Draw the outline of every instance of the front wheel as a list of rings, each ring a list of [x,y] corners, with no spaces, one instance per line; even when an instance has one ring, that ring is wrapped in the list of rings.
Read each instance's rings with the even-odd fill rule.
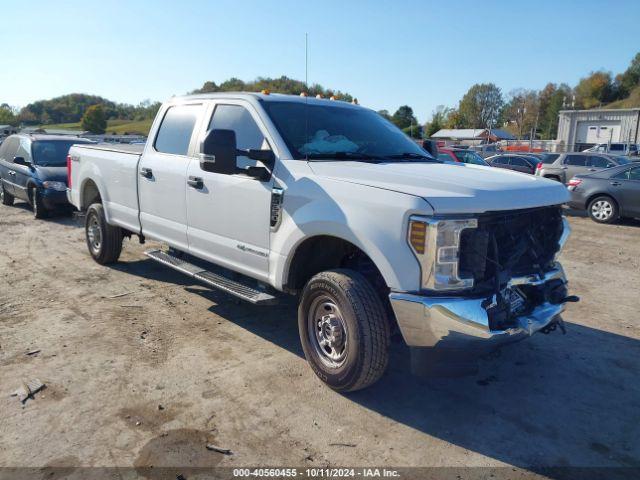
[[[123,237],[121,228],[109,225],[106,221],[103,204],[95,203],[89,207],[86,214],[85,227],[86,240],[89,251],[94,260],[98,263],[104,265],[116,262],[121,254]]]
[[[1,203],[4,205],[9,206],[13,205],[14,201],[14,196],[6,192],[5,189],[4,185],[0,183],[0,195]]]
[[[618,207],[615,201],[611,198],[607,196],[599,196],[591,201],[588,206],[588,212],[592,220],[599,223],[609,224],[615,222],[618,217]]]
[[[372,285],[358,271],[339,269],[322,272],[312,277],[304,289],[298,310],[298,320],[300,337],[306,359],[317,376],[335,391],[353,391],[365,388],[379,380],[387,367],[390,332],[389,324],[382,302]]]
[[[48,211],[44,205],[44,201],[43,201],[41,192],[36,188],[32,188],[30,197],[31,199],[34,217],[37,219],[45,219],[48,215]]]

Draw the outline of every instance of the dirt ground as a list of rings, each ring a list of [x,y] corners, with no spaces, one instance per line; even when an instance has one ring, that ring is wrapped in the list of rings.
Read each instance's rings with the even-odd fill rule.
[[[562,258],[573,292],[583,299],[566,311],[567,334],[540,335],[504,349],[498,357],[482,360],[478,376],[450,379],[419,379],[409,375],[409,352],[398,337],[393,340],[391,366],[383,379],[371,389],[347,395],[332,392],[314,376],[305,361],[299,343],[294,302],[276,307],[254,307],[207,288],[147,259],[142,252],[150,246],[127,240],[120,263],[110,268],[97,265],[88,255],[82,230],[71,217],[62,215],[36,222],[24,203],[0,208],[0,467],[62,467],[51,478],[73,478],[77,467],[225,467],[421,466],[426,467],[511,466],[510,472],[541,472],[546,467],[639,467],[640,459],[640,222],[604,227],[578,215],[569,218],[574,231]],[[47,386],[23,407],[11,394],[24,381],[37,378]],[[207,443],[230,449],[230,456],[205,449]]]

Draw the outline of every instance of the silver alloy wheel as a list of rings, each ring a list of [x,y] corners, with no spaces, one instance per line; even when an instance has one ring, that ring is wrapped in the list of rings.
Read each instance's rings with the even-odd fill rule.
[[[598,220],[603,221],[610,219],[613,214],[613,205],[609,201],[605,200],[599,200],[592,205],[591,210],[592,215]]]
[[[311,345],[324,365],[330,368],[337,368],[343,365],[346,360],[348,343],[346,323],[336,303],[332,298],[325,294],[321,294],[313,300],[307,315],[307,326],[309,340]]]
[[[99,220],[95,214],[92,214],[87,224],[87,236],[89,245],[92,251],[95,255],[99,255],[100,253],[102,236],[102,232]]]

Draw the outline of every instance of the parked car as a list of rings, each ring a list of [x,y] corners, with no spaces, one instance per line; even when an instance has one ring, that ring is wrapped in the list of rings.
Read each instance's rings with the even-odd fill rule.
[[[501,154],[485,159],[491,166],[521,172],[521,173],[534,174],[538,161],[535,157],[522,155],[510,154]]]
[[[32,206],[35,218],[45,218],[49,211],[61,206],[69,206],[66,195],[67,182],[66,160],[69,149],[72,145],[94,143],[89,140],[66,136],[14,134],[8,137],[0,146],[0,197],[3,205],[12,205],[16,198],[27,202]]]
[[[632,143],[625,143],[617,142],[619,143],[602,144],[598,144],[588,149],[584,150],[584,152],[602,153],[606,153],[610,155],[625,156],[631,156],[636,157],[640,155],[639,148],[638,144]]]
[[[111,264],[119,259],[124,237],[150,238],[168,243],[170,251],[150,250],[148,257],[215,288],[260,306],[274,303],[286,294],[299,295],[298,324],[304,353],[317,377],[336,390],[353,392],[379,380],[387,365],[391,326],[397,324],[407,344],[424,353],[426,346],[448,365],[540,331],[548,333],[562,323],[560,314],[569,300],[565,276],[556,258],[570,231],[561,207],[570,197],[564,186],[533,177],[528,179],[487,168],[461,168],[437,160],[375,111],[344,102],[263,93],[216,93],[173,98],[160,108],[145,147],[74,145],[69,152],[69,200],[86,215],[85,232],[89,253],[98,264]]]
[[[629,160],[623,157],[617,157],[608,155],[585,152],[577,153],[565,153],[560,155],[554,162],[549,164],[542,162],[538,163],[535,172],[536,175],[552,179],[566,184],[572,178],[576,175],[599,171],[604,169],[623,164],[628,164]]]
[[[591,219],[599,223],[612,223],[623,217],[631,217],[640,218],[640,165],[631,163],[589,174],[576,175],[569,181],[568,188],[571,193],[571,199],[568,204],[573,208],[587,211]]]
[[[542,152],[531,152],[524,155],[538,159],[539,163],[548,164],[552,163],[561,155],[560,153]]]
[[[438,159],[444,161],[448,161],[486,166],[490,166],[482,157],[475,152],[470,150],[453,148],[438,148]]]
[[[479,154],[481,157],[486,158],[502,153],[502,150],[499,144],[485,144],[481,145],[473,145],[468,148]]]

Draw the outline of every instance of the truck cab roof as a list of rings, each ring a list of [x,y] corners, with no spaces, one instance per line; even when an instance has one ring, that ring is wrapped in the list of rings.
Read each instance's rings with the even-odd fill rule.
[[[348,108],[366,108],[359,105],[350,103],[342,100],[332,100],[328,98],[318,98],[310,96],[304,96],[287,94],[252,92],[215,92],[213,93],[194,94],[174,97],[169,101],[179,103],[192,100],[236,99],[255,100],[262,102],[286,102],[316,105],[327,105],[328,102],[337,106]]]

